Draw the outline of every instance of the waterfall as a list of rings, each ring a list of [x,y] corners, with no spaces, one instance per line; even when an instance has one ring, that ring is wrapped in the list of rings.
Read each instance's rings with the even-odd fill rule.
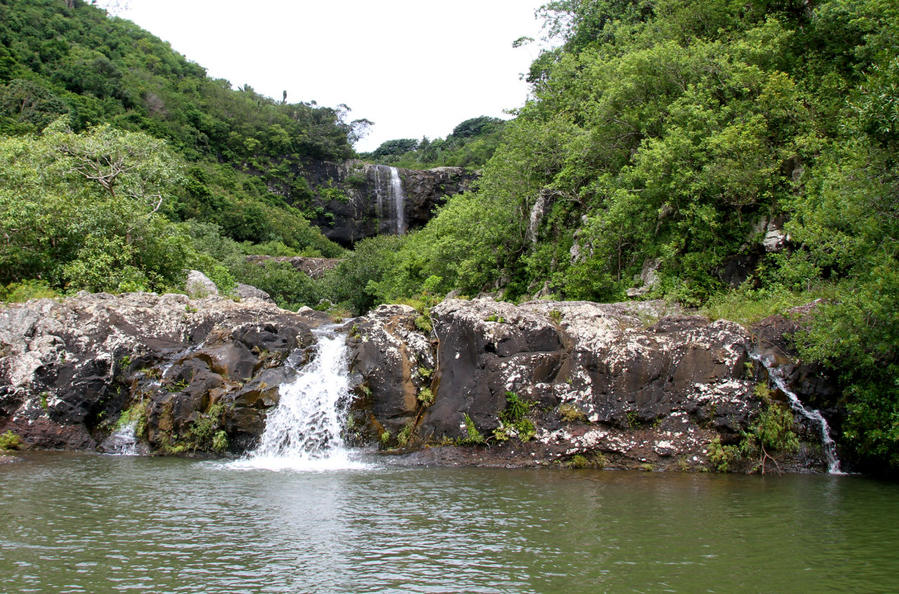
[[[402,180],[396,167],[380,165],[374,165],[374,189],[376,204],[376,214],[380,220],[384,220],[385,216],[393,219],[394,224],[392,229],[383,229],[384,232],[393,232],[398,235],[404,235],[407,229],[405,217],[405,194],[403,189]],[[385,206],[388,210],[392,207],[393,213],[385,213]]]
[[[406,232],[405,213],[405,197],[400,176],[396,167],[390,167],[390,180],[391,194],[394,200],[396,215],[396,235],[402,235]]]
[[[788,397],[792,409],[820,428],[823,449],[827,460],[829,474],[843,474],[840,469],[840,463],[836,451],[835,443],[831,436],[828,422],[818,410],[810,410],[803,405],[799,398],[787,385],[785,375],[782,368],[775,366],[773,356],[752,352],[749,356],[754,360],[760,362],[768,372],[770,378],[776,387]]]
[[[328,470],[365,467],[365,465],[351,460],[341,435],[350,403],[349,376],[347,367],[345,337],[329,328],[314,330],[318,340],[314,359],[301,368],[293,382],[280,385],[280,402],[268,415],[266,426],[256,450],[231,465],[240,468],[262,468],[274,470],[290,469],[297,470]]]
[[[101,445],[103,451],[110,454],[129,456],[135,456],[140,454],[136,432],[137,421],[134,420],[117,429],[106,438]]]
[[[384,215],[383,204],[383,194],[382,189],[383,185],[382,178],[382,166],[376,165],[374,168],[374,188],[376,203],[376,214],[379,221],[383,219]],[[380,227],[378,231],[380,234]]]

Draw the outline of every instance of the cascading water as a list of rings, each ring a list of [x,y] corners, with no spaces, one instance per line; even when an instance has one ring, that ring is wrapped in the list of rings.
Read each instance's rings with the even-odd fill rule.
[[[374,168],[374,189],[376,201],[376,214],[379,221],[384,219],[384,193],[382,190],[383,186],[382,177],[382,170],[383,166],[377,164]]]
[[[788,387],[783,370],[775,365],[773,356],[752,352],[750,357],[764,366],[776,387],[787,396],[793,409],[820,428],[823,449],[827,460],[829,474],[843,474],[840,469],[840,463],[836,451],[835,443],[830,434],[829,425],[819,410],[810,410],[805,407],[797,395]]]
[[[246,458],[231,464],[239,468],[251,468],[307,470],[329,470],[351,468],[365,468],[364,464],[352,460],[341,436],[350,400],[345,337],[328,328],[314,331],[318,340],[314,359],[301,368],[295,380],[290,383],[281,385],[279,404],[270,412],[258,448]]]
[[[405,213],[405,197],[400,176],[396,167],[390,167],[390,176],[391,194],[394,200],[396,213],[396,231],[397,235],[402,235],[406,232]]]
[[[402,184],[402,180],[396,167],[380,165],[375,165],[374,170],[374,188],[376,203],[376,213],[380,220],[393,219],[394,224],[392,229],[383,229],[382,232],[394,232],[398,235],[403,235],[407,229],[405,218],[405,195]],[[385,207],[393,209],[393,213],[385,213]]]
[[[129,456],[135,456],[140,454],[136,432],[137,421],[131,421],[113,432],[104,442],[103,446],[106,452],[111,454]]]

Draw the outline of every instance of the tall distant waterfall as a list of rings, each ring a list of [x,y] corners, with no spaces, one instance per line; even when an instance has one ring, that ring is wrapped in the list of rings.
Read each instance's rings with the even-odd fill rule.
[[[233,464],[237,468],[251,468],[309,470],[329,470],[347,468],[361,468],[366,466],[351,460],[341,435],[350,401],[345,337],[326,328],[313,331],[318,339],[315,357],[301,369],[294,382],[280,385],[280,403],[269,413],[259,445],[248,457]]]
[[[773,357],[767,357],[758,353],[750,353],[751,358],[761,363],[767,370],[770,378],[778,389],[782,391],[788,398],[792,409],[799,413],[819,428],[822,440],[822,445],[828,466],[828,474],[843,474],[840,469],[840,463],[836,451],[835,443],[830,434],[829,424],[819,411],[806,408],[797,395],[789,389],[782,369],[775,366]]]
[[[403,189],[402,180],[396,167],[380,165],[374,165],[376,205],[377,216],[382,220],[394,221],[391,229],[382,229],[382,232],[392,232],[402,236],[407,230],[405,215],[405,194]],[[386,213],[385,208],[390,210]]]
[[[390,167],[390,181],[391,193],[394,200],[396,215],[396,229],[397,235],[402,235],[406,232],[405,213],[405,197],[402,185],[402,182],[396,167]]]

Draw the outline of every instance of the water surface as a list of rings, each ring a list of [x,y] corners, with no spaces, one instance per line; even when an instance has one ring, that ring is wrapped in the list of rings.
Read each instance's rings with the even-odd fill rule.
[[[896,589],[899,572],[899,493],[896,485],[856,477],[836,476],[760,477],[582,471],[403,468],[376,464],[368,469],[313,472],[238,469],[215,462],[165,458],[62,454],[30,454],[24,463],[0,465],[0,579],[5,591],[243,591],[340,592],[399,591],[445,592],[746,591],[883,591]]]

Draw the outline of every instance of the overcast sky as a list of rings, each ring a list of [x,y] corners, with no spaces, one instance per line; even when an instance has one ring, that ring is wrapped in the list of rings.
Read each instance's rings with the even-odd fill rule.
[[[397,138],[445,137],[460,121],[481,115],[504,117],[502,111],[522,106],[529,88],[520,78],[538,53],[537,44],[513,49],[512,42],[525,35],[539,40],[541,24],[533,14],[547,0],[352,0],[328,1],[294,0],[119,0],[115,12],[171,43],[174,49],[207,69],[210,76],[228,79],[235,88],[247,84],[260,93],[280,99],[285,89],[289,102],[312,101],[331,107],[344,103],[352,109],[348,119],[366,118],[376,123],[367,137],[357,144],[357,151],[371,151],[385,140]]]

